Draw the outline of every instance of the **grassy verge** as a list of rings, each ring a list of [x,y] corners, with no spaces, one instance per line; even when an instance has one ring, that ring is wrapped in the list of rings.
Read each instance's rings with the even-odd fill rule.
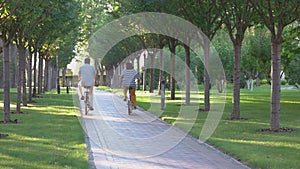
[[[74,108],[71,94],[63,94],[57,95],[54,91],[42,95],[42,98],[33,99],[38,103],[29,104],[29,107],[21,109],[26,114],[11,114],[11,120],[18,119],[20,124],[0,124],[0,133],[10,134],[8,135],[10,136],[0,139],[0,168],[4,169],[15,168],[29,169],[40,168],[46,169],[59,168],[89,168],[88,161],[82,128],[81,127]],[[0,104],[0,111],[3,112],[3,102],[1,99]],[[15,91],[13,88],[11,98],[15,99]],[[3,98],[3,90],[0,88],[0,97]],[[12,102],[12,111],[14,111],[14,99]]]
[[[281,90],[281,127],[288,127],[297,131],[291,133],[279,132],[259,132],[258,130],[270,127],[270,87],[267,85],[255,89],[251,92],[245,89],[241,89],[241,99],[240,103],[241,111],[241,117],[248,120],[227,120],[231,114],[232,89],[227,89],[226,104],[222,118],[217,128],[212,136],[206,141],[210,144],[224,152],[236,158],[241,160],[245,163],[254,168],[271,169],[280,169],[285,168],[292,169],[299,168],[300,164],[299,158],[300,156],[300,106],[300,90]],[[178,120],[182,122],[184,120],[178,118],[178,114],[181,102],[180,98],[174,101],[166,99],[166,108],[162,113],[159,109],[160,107],[159,96],[150,94],[143,91],[137,91],[137,98],[138,106],[142,107],[150,112],[159,116],[164,120],[176,125]],[[199,112],[196,121],[193,125],[192,129],[188,131],[192,136],[198,138],[202,128],[209,112]],[[201,109],[203,104],[203,93],[197,94],[191,94],[192,102],[199,103]],[[122,90],[111,90],[121,96]],[[186,109],[187,113],[192,110]],[[177,96],[181,93],[178,91]]]

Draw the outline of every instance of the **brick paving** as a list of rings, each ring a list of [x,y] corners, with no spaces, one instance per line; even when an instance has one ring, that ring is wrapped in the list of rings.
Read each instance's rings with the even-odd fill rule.
[[[89,149],[90,158],[92,163],[91,168],[104,169],[181,169],[250,169],[248,167],[208,145],[188,135],[181,130],[161,120],[148,112],[138,109],[133,111],[133,114],[127,115],[127,105],[120,97],[110,92],[100,91],[96,90],[94,96],[94,106],[95,110],[86,115],[82,115],[81,120],[82,126],[88,139],[86,139]]]

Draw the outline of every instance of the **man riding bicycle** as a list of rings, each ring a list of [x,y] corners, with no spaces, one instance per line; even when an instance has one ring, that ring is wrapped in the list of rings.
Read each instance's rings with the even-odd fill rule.
[[[133,105],[134,109],[136,109],[136,97],[135,92],[136,86],[135,79],[140,79],[139,73],[132,68],[134,68],[132,64],[130,63],[126,63],[126,69],[122,71],[121,78],[121,82],[123,87],[124,101],[127,101],[127,93],[129,88],[129,90],[130,98]]]
[[[78,85],[81,96],[81,100],[84,100],[83,87],[88,88],[90,101],[90,110],[94,110],[93,105],[93,88],[95,81],[96,72],[94,67],[90,65],[90,58],[85,58],[84,63],[85,64],[80,67],[79,72],[78,81],[79,81]]]

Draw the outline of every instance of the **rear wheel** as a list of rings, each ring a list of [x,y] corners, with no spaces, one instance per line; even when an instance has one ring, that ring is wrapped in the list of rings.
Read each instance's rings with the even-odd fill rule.
[[[132,105],[130,100],[127,101],[128,109],[128,114],[130,115],[132,112]]]

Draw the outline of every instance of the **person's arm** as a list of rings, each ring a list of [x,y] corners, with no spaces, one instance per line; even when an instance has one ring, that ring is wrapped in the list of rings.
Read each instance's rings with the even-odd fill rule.
[[[81,69],[80,67],[78,74],[78,82],[81,81]]]
[[[140,80],[140,76],[138,72],[136,72],[135,78],[138,80]]]
[[[94,84],[96,84],[96,78],[97,74],[95,68],[94,70]]]

